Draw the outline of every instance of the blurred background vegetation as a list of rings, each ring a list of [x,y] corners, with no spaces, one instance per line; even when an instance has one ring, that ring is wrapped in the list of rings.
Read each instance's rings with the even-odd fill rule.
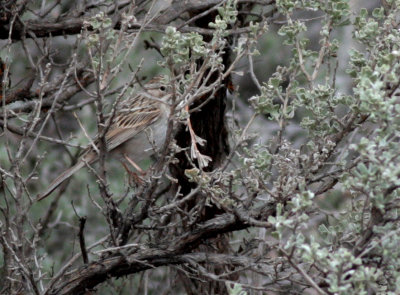
[[[39,253],[44,272],[55,273],[80,250],[77,238],[79,227],[79,216],[86,216],[87,220],[85,237],[87,245],[91,245],[109,233],[108,222],[96,207],[96,203],[87,197],[89,193],[101,207],[106,207],[105,201],[95,197],[99,194],[95,176],[86,169],[82,169],[57,192],[57,208],[47,223],[48,231],[40,242]],[[67,112],[69,105],[75,106],[89,98],[84,91],[78,91],[63,103],[64,110],[54,112],[43,130],[42,136],[62,139],[68,142],[71,146],[41,140],[26,142],[32,150],[20,172],[25,177],[34,170],[34,181],[29,181],[27,189],[33,198],[47,187],[51,180],[66,168],[71,166],[89,141],[83,133],[77,118],[90,136],[94,137],[97,131],[95,104],[89,104]],[[68,67],[73,53],[77,52],[78,58],[87,57],[87,36],[83,31],[79,33],[23,39],[23,43],[17,40],[7,40],[8,36],[0,40],[2,62],[7,66],[8,78],[7,90],[17,89],[36,75],[29,90],[40,89],[40,78],[47,76],[46,81],[55,81]],[[253,72],[260,83],[267,82],[279,67],[290,67],[297,49],[284,44],[288,36],[282,36],[280,29],[289,21],[279,8],[287,5],[286,1],[267,1],[258,5],[254,0],[246,20],[259,21],[259,16],[269,14],[268,28],[257,41],[256,47],[260,54],[252,56],[254,67]],[[97,288],[97,294],[188,294],[175,266],[164,266],[108,281]],[[165,31],[158,28],[141,31],[133,50],[129,54],[117,78],[110,84],[110,89],[116,89],[129,81],[132,73],[139,69],[138,78],[144,81],[159,74],[170,74],[169,70],[159,65],[164,59],[157,49],[162,45]],[[355,82],[347,72],[351,49],[366,50],[354,37],[354,27],[350,24],[364,7],[370,14],[383,3],[377,0],[354,0],[348,2],[350,9],[348,19],[333,30],[332,37],[339,41],[339,49],[333,58],[336,63],[334,92],[341,95],[354,95],[353,89]],[[226,114],[230,133],[230,146],[235,146],[238,134],[254,114],[254,110],[249,99],[260,94],[251,72],[247,54],[238,63],[231,75],[234,88],[227,96],[228,108]],[[88,19],[100,11],[107,11],[114,1],[54,1],[28,1],[15,21],[28,22],[47,18],[53,20],[69,14],[73,18],[81,17]],[[353,294],[350,288],[335,292],[330,290],[321,282],[320,286],[327,293],[320,293],[308,285],[281,284],[279,289],[272,281],[270,291],[263,290],[263,274],[243,272],[239,274],[244,288],[229,291],[230,294]],[[292,12],[292,18],[304,22],[308,29],[300,35],[309,39],[308,50],[318,51],[320,47],[322,21],[326,14],[320,10],[297,4],[299,8]],[[281,128],[268,112],[255,117],[243,146],[253,150],[253,145],[270,145],[272,139],[279,135]],[[229,238],[233,253],[242,253],[265,247],[259,240],[270,242],[276,238],[269,230],[252,227],[245,231],[234,232]],[[15,186],[11,177],[5,177],[5,172],[13,169],[9,151],[15,153],[22,136],[3,129],[0,139],[0,166],[2,170],[3,194],[13,194],[6,191]],[[311,112],[300,106],[286,126],[283,136],[292,148],[302,150],[309,139],[309,132],[299,124]],[[338,214],[349,206],[350,192],[342,186],[338,186],[317,197],[318,208]],[[129,186],[127,174],[116,161],[106,161],[110,192],[119,198],[136,190]],[[47,210],[53,210],[54,198],[49,198],[40,203],[31,202],[27,215],[36,224],[47,217]],[[139,8],[136,17],[140,20],[152,8],[155,19],[158,13],[171,7],[173,1],[136,1]],[[337,225],[326,216],[316,214],[313,228],[304,229],[303,233],[316,232],[319,225],[325,223],[333,227]],[[285,90],[290,80],[295,78],[301,88],[307,85],[306,77],[300,75],[291,78],[283,77],[279,83]],[[19,127],[32,118],[29,113],[21,114],[9,119],[9,123]],[[314,84],[322,84],[332,80],[325,63]],[[8,111],[18,110],[33,98],[29,96],[7,105]],[[363,127],[364,131],[355,135],[348,141],[356,142],[375,127],[372,122]],[[230,167],[233,170],[246,167],[241,157],[236,157]],[[8,206],[6,197],[1,197],[0,202],[1,208],[10,208],[12,214],[18,213],[16,207]],[[107,95],[105,113],[110,110],[116,94]],[[36,227],[25,220],[26,232],[34,236]],[[168,25],[177,26],[189,18],[184,15]],[[336,114],[344,114],[349,110],[343,105],[336,109]],[[232,35],[231,47],[236,45],[241,35]],[[268,258],[272,259],[282,255],[276,251],[270,251]],[[41,69],[34,74],[29,58]],[[90,91],[96,91],[94,82],[85,87]],[[127,199],[120,204],[120,210],[127,209]],[[364,294],[382,294],[373,289],[367,290]],[[287,231],[280,240],[290,240],[290,235]],[[5,256],[0,258],[0,267],[5,268]],[[37,16],[48,9],[49,14],[44,18]],[[149,159],[141,166],[149,167],[153,161]],[[245,185],[239,192],[248,193]],[[245,288],[246,284],[260,289]],[[196,11],[192,11],[190,17],[196,17]],[[282,105],[277,97],[274,104]],[[261,198],[257,204],[263,203],[266,199]],[[51,49],[45,53],[39,49]],[[151,222],[143,222],[143,228]],[[3,32],[7,26],[2,22]],[[312,73],[312,65],[307,66]],[[17,1],[16,7],[22,4]]]

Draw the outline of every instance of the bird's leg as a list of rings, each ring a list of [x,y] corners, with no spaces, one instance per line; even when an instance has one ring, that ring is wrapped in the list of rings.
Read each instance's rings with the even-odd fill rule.
[[[123,166],[127,172],[129,177],[129,184],[132,188],[132,186],[137,186],[142,185],[144,181],[143,180],[136,172],[130,170],[127,165],[123,162],[121,162]]]
[[[128,162],[129,163],[137,170],[140,174],[145,175],[145,172],[140,168],[138,164],[137,164],[130,158],[125,154],[124,153],[124,157]]]
[[[137,173],[130,170],[127,165],[123,162],[122,163],[123,166],[127,172],[129,176],[129,184],[132,186],[133,183],[137,185],[142,185],[144,182],[143,178],[140,177]],[[130,164],[143,176],[146,174],[136,163],[125,154],[124,153],[124,157],[129,164]]]

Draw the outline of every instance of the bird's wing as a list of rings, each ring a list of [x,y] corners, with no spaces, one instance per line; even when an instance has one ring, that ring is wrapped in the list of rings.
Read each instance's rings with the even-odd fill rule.
[[[109,130],[105,136],[106,144],[108,152],[112,150],[133,137],[157,121],[161,115],[161,110],[159,104],[148,100],[144,102],[139,99],[129,105],[126,103],[122,104],[113,119]]]

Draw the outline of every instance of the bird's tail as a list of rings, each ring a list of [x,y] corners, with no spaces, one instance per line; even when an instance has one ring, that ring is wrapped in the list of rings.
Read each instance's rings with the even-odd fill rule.
[[[83,160],[78,160],[80,161],[70,168],[66,170],[57,177],[52,182],[48,187],[45,192],[39,195],[38,194],[37,201],[38,201],[42,200],[48,196],[62,183],[83,167],[85,166],[85,161]]]

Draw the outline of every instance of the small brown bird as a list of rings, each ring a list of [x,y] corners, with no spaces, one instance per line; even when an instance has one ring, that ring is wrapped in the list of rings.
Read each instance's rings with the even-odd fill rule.
[[[153,154],[154,150],[153,146],[161,146],[165,139],[168,120],[170,109],[167,103],[172,94],[166,91],[166,87],[161,82],[161,77],[155,77],[143,86],[145,91],[141,92],[117,105],[115,114],[110,118],[111,122],[108,130],[105,135],[105,142],[107,151],[114,157],[121,161],[126,169],[126,161],[140,171],[142,170],[135,162],[146,158]],[[92,164],[98,160],[98,154],[90,144],[84,152],[76,164],[62,173],[55,179],[52,182],[44,192],[38,196],[37,200],[42,200],[52,193],[59,185],[87,164]]]

